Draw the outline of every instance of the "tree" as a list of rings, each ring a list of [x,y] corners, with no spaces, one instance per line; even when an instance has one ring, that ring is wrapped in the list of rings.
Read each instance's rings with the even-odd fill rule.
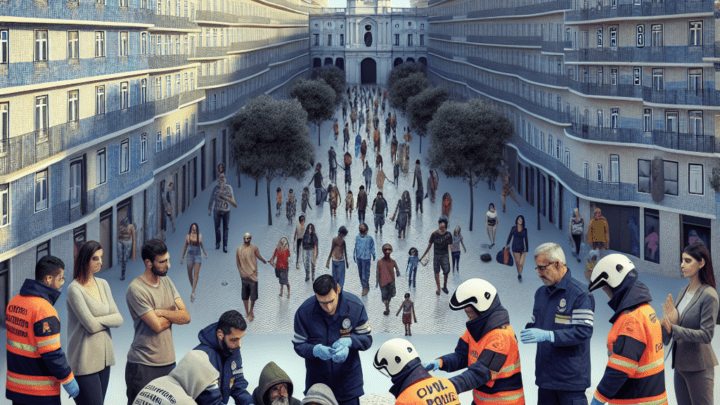
[[[441,87],[429,87],[416,95],[411,97],[407,101],[407,115],[409,120],[409,124],[415,129],[420,137],[420,153],[422,153],[422,138],[427,134],[427,126],[432,121],[433,116],[441,105],[449,99],[449,95],[445,89]]]
[[[322,122],[332,118],[335,106],[336,95],[332,87],[326,83],[322,78],[317,80],[298,80],[296,84],[292,87],[290,94],[291,97],[298,100],[307,114],[308,121],[317,125],[318,131],[318,145],[320,145],[320,131]]]
[[[491,110],[488,105],[478,100],[472,100],[466,103],[446,102],[438,109],[428,127],[431,138],[432,147],[429,151],[428,164],[433,168],[439,169],[448,177],[459,177],[469,184],[470,188],[471,208],[469,230],[473,230],[473,187],[482,179],[488,176],[497,176],[499,172],[497,165],[497,159],[502,156],[506,144],[513,132],[512,123],[505,117]]]
[[[426,66],[423,64],[413,62],[409,62],[400,64],[392,68],[389,74],[387,84],[388,89],[392,87],[392,86],[397,80],[408,77],[411,73],[426,73]]]
[[[332,87],[336,95],[335,107],[341,103],[346,84],[345,78],[345,74],[342,70],[335,66],[328,65],[322,67],[314,68],[311,75],[311,80],[322,79]]]
[[[399,109],[405,114],[408,99],[413,96],[417,95],[430,86],[430,84],[425,74],[417,72],[419,73],[413,73],[406,77],[395,81],[389,89],[389,96],[390,106]]]
[[[270,194],[270,185],[272,180],[279,177],[285,178],[293,177],[299,180],[314,164],[314,149],[308,138],[307,114],[297,100],[276,100],[266,95],[262,95],[247,102],[244,108],[231,119],[231,146],[241,172],[255,179],[265,178],[267,187],[268,225],[272,225],[272,214]]]

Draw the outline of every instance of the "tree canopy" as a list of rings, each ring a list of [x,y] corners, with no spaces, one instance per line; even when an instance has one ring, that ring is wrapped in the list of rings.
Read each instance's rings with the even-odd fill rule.
[[[298,100],[276,100],[266,95],[262,95],[247,102],[244,108],[231,119],[231,148],[241,172],[257,180],[264,177],[267,181],[268,215],[268,224],[272,225],[270,186],[272,180],[279,177],[301,179],[314,163],[314,149],[308,138],[307,114]]]
[[[342,101],[343,93],[344,92],[346,83],[345,78],[345,72],[335,66],[328,65],[326,66],[314,68],[311,75],[311,80],[319,79],[323,79],[326,83],[332,87],[335,92],[336,96],[335,106],[336,106]]]
[[[426,73],[426,65],[420,63],[410,62],[406,62],[393,67],[390,72],[388,78],[387,85],[388,90],[397,80],[408,77],[411,73]]]
[[[406,112],[407,102],[410,97],[417,95],[430,86],[429,81],[424,73],[420,72],[412,73],[406,77],[395,81],[389,89],[390,106],[399,109],[404,113]]]
[[[428,127],[431,138],[432,147],[429,151],[428,162],[431,167],[441,170],[447,177],[454,177],[461,178],[470,185],[471,201],[470,230],[473,224],[473,188],[479,181],[488,176],[497,176],[499,172],[497,166],[499,158],[503,156],[504,149],[513,132],[513,125],[506,117],[491,110],[488,105],[478,100],[472,100],[466,103],[446,102],[438,109]]]
[[[320,145],[320,127],[323,121],[330,120],[333,116],[335,106],[336,96],[335,92],[331,86],[326,83],[322,78],[315,80],[298,80],[291,90],[290,95],[293,98],[298,100],[307,114],[307,120],[317,125],[318,131],[318,145]]]
[[[427,132],[428,125],[432,120],[435,113],[441,105],[449,99],[449,95],[445,89],[441,87],[429,87],[418,94],[407,99],[407,116],[410,124],[417,132],[420,137],[420,153],[422,153],[422,138]]]

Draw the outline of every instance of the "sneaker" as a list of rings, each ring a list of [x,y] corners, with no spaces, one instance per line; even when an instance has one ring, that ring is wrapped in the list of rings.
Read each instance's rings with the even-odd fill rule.
[[[120,278],[121,282],[122,281],[125,279],[125,275],[123,274]]]
[[[518,278],[519,281],[522,281],[522,275],[518,274],[517,278]]]
[[[225,245],[223,248],[223,252],[226,253],[228,253],[227,247]]]
[[[447,294],[449,293],[449,291],[445,285],[442,289],[443,292]]]
[[[366,296],[368,294],[369,290],[367,287],[365,288],[364,288],[362,292],[362,296]]]
[[[309,277],[307,276],[306,275],[305,282],[309,281]]]
[[[382,313],[386,316],[388,316],[390,312],[387,310]]]
[[[195,297],[195,293],[191,293],[191,303],[194,302]]]
[[[219,250],[220,248],[220,243],[216,243],[216,248],[214,249]]]
[[[580,257],[578,256],[577,258],[577,262],[580,263],[581,261]]]

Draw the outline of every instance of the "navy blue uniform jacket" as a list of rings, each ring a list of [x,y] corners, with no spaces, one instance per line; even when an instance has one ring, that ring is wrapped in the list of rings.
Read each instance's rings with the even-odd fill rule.
[[[587,291],[587,287],[574,279],[569,269],[562,280],[556,286],[543,286],[536,290],[532,319],[525,328],[536,328],[554,332],[554,342],[542,342],[537,344],[535,382],[538,387],[550,390],[571,391],[583,391],[590,386],[591,378],[590,344],[593,328],[595,303],[593,295]]]
[[[253,404],[253,399],[251,394],[247,391],[248,383],[244,377],[242,364],[242,360],[239,348],[231,352],[223,350],[220,346],[216,332],[217,330],[217,323],[213,323],[200,331],[198,337],[201,343],[193,350],[200,350],[206,352],[212,365],[219,371],[219,384],[223,403],[227,403],[231,395],[237,405],[246,405]]]
[[[342,291],[339,295],[338,308],[333,316],[328,315],[321,307],[315,296],[308,298],[297,310],[294,321],[294,334],[293,343],[295,351],[304,358],[307,372],[305,394],[310,387],[317,383],[323,383],[330,387],[339,402],[347,401],[364,395],[362,369],[358,351],[369,349],[372,343],[371,329],[365,308],[361,300],[355,295]],[[332,359],[325,361],[315,357],[312,350],[318,343],[331,347],[341,337],[349,337],[353,340],[347,359],[342,363],[336,363]]]

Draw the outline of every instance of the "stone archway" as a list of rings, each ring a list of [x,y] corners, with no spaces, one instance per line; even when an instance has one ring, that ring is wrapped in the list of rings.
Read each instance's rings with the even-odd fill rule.
[[[420,57],[418,61],[420,64],[427,65],[427,59],[424,57]]]
[[[333,64],[333,59],[328,57],[329,58],[325,58],[324,62],[324,66],[332,66]]]
[[[408,63],[413,63],[415,62],[414,58],[410,57],[408,57],[407,60]]]
[[[375,60],[371,58],[367,58],[361,61],[361,84],[375,84],[377,81],[377,64]]]
[[[401,58],[396,58],[394,61],[393,66],[397,66],[403,63],[403,59]]]
[[[335,61],[335,66],[344,71],[344,58],[337,58]]]
[[[313,68],[320,67],[322,66],[322,63],[321,58],[314,58],[313,61]]]

